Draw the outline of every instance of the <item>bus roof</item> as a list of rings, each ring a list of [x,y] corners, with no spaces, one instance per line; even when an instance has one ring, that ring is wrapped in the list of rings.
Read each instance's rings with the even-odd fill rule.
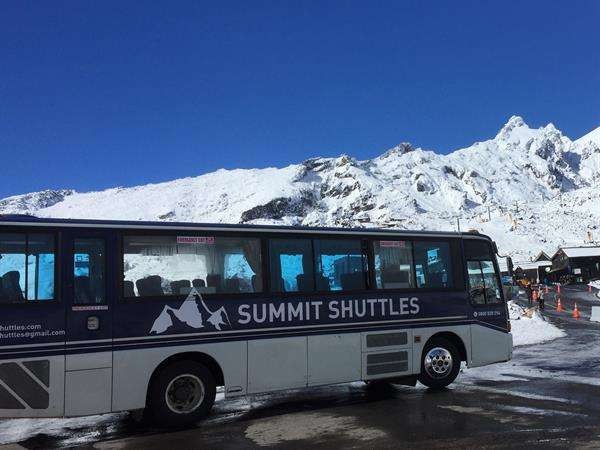
[[[337,234],[351,234],[403,236],[455,237],[476,237],[491,240],[491,238],[476,231],[463,232],[447,231],[431,231],[405,230],[389,228],[347,228],[325,227],[292,226],[270,225],[240,224],[205,223],[142,221],[112,220],[79,219],[42,218],[30,215],[12,214],[0,214],[0,226],[16,226],[14,225],[66,228],[100,228],[123,229],[134,229],[147,230],[151,229],[201,231],[226,231],[251,232],[269,232]]]

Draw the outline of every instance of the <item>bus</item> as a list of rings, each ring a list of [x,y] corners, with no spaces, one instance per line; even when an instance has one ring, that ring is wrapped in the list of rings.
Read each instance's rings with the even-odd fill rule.
[[[463,362],[470,368],[509,360],[512,356],[512,336],[496,258],[497,249],[492,239],[476,232],[468,233],[243,225],[56,219],[0,215],[0,417],[66,417],[141,410],[163,425],[191,424],[209,413],[219,387],[227,398],[356,381],[397,383],[415,386],[417,380],[430,388],[443,388],[454,381]]]

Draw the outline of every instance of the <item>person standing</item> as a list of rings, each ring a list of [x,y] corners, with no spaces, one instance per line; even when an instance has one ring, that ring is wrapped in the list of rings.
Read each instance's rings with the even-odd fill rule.
[[[544,310],[545,306],[545,294],[543,289],[540,289],[539,294],[538,300],[539,308],[542,312]]]
[[[528,303],[531,308],[532,305],[533,292],[532,290],[531,283],[527,283],[526,288],[525,287],[528,300]]]

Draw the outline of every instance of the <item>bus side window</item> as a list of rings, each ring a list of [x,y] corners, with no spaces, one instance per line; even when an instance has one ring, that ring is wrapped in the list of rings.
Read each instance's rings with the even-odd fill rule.
[[[467,261],[467,267],[471,300],[475,305],[488,304],[496,304],[501,302],[500,285],[498,279],[498,275],[493,262],[493,252],[489,243],[483,240],[469,240],[464,241],[465,258]]]
[[[452,262],[449,243],[441,241],[414,241],[414,254],[417,285],[420,288],[451,288],[453,284],[452,266]]]
[[[500,287],[498,281],[498,277],[495,271],[493,262],[490,260],[485,261],[480,261],[482,267],[482,271],[484,280],[484,285],[486,296],[486,300],[488,304],[499,303],[501,302]]]
[[[54,236],[49,234],[32,234],[4,233],[0,236],[0,303],[19,303],[27,301],[50,300],[54,299],[55,269]]]
[[[373,242],[376,285],[378,289],[395,289],[414,288],[412,245],[410,241],[389,240]]]
[[[481,268],[480,261],[468,261],[467,263],[469,282],[470,295],[471,301],[475,304],[481,305],[485,304],[485,291],[483,274]]]
[[[259,238],[189,235],[182,236],[168,235],[156,235],[124,236],[123,241],[123,298],[134,298],[176,296],[187,296],[194,289],[201,294],[231,294],[263,292],[260,244]]]
[[[105,245],[103,239],[76,239],[74,243],[74,304],[106,304],[105,291]]]
[[[54,236],[50,234],[28,234],[28,249],[27,262],[28,266],[27,275],[27,300],[50,300],[54,298],[55,269]]]
[[[271,271],[271,290],[274,292],[307,292],[314,291],[314,275],[312,257],[312,242],[308,239],[271,239],[269,242],[269,248]]]
[[[6,303],[25,302],[24,292],[25,288],[25,275],[26,259],[25,255],[26,249],[26,234],[0,234],[0,303]]]
[[[362,249],[362,244],[360,240],[315,239],[314,244],[315,248],[316,282],[317,291],[342,291],[364,290],[366,287],[366,259]]]

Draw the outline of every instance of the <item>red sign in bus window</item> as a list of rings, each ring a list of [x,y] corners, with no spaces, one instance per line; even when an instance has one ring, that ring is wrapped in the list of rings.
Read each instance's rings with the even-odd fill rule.
[[[404,241],[380,241],[380,247],[384,247],[389,248],[391,247],[402,248],[406,247],[406,242]]]
[[[208,236],[177,236],[177,244],[215,244],[215,237]]]

